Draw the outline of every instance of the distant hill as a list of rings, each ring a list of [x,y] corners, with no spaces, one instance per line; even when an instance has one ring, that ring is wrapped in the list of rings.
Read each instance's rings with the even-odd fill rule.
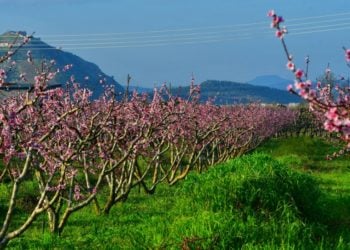
[[[262,75],[264,76],[259,76],[252,80],[247,83],[258,86],[264,86],[278,89],[285,90],[286,90],[287,86],[293,82],[293,80],[290,80],[282,78],[276,75]]]
[[[267,87],[250,85],[252,84],[225,81],[210,80],[203,82],[201,85],[200,101],[203,102],[214,98],[215,104],[220,105],[224,105],[240,103],[245,103],[254,102],[258,101],[264,103],[279,103],[281,104],[296,103],[300,102],[300,98],[291,94],[286,90],[281,90]],[[172,89],[172,94],[178,96],[185,98],[188,96],[189,91],[189,87],[180,87]]]
[[[153,93],[154,89],[153,88],[143,87],[136,86],[132,85],[131,84],[128,88],[129,92],[131,92],[135,91],[139,93]],[[127,86],[123,85],[123,88],[126,89],[126,87]]]
[[[27,62],[27,52],[29,49],[32,53],[34,60],[39,63],[42,60],[55,60],[56,64],[55,67],[61,69],[66,65],[71,64],[74,66],[66,72],[59,73],[51,84],[65,84],[73,75],[77,83],[78,81],[81,85],[93,90],[93,96],[97,97],[103,92],[103,87],[99,82],[101,80],[105,80],[106,84],[114,85],[116,92],[124,92],[123,87],[111,77],[102,72],[100,68],[95,64],[87,61],[71,53],[53,47],[44,42],[39,38],[34,37],[27,45],[20,50],[12,57],[16,62],[15,70],[11,70],[8,74],[9,81],[15,81],[19,78],[19,74],[25,72],[27,74],[29,81],[34,75],[33,69]],[[6,32],[0,36],[0,53],[3,54],[6,50],[5,45],[12,42],[17,32]],[[21,32],[22,35],[25,35],[25,32]]]

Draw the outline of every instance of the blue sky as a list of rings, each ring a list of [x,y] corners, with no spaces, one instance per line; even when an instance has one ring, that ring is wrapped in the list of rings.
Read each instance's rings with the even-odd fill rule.
[[[166,82],[175,85],[188,85],[193,71],[198,82],[210,79],[239,81],[244,82],[252,79],[259,75],[272,74],[293,79],[285,66],[286,62],[280,43],[274,36],[273,30],[269,29],[269,20],[266,16],[268,9],[274,9],[286,18],[285,26],[290,27],[290,33],[287,37],[287,42],[297,63],[302,66],[306,54],[311,56],[310,77],[321,75],[328,62],[335,73],[348,76],[350,71],[345,65],[342,46],[350,46],[350,0],[325,1],[315,0],[295,0],[291,1],[269,0],[112,0],[0,0],[1,27],[0,31],[15,30],[23,30],[33,32],[51,45],[58,46],[98,65],[106,73],[114,76],[117,81],[123,83],[129,72],[133,77],[133,85],[152,87]]]

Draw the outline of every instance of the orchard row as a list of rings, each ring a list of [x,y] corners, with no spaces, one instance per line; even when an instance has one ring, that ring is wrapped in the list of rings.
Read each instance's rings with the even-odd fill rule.
[[[1,216],[0,246],[4,246],[12,239],[20,235],[31,226],[40,214],[47,213],[48,224],[52,233],[60,233],[64,228],[70,215],[91,203],[95,204],[100,213],[108,213],[114,205],[127,199],[131,190],[136,187],[142,187],[147,193],[153,193],[159,183],[164,182],[172,185],[184,178],[191,171],[201,171],[214,164],[242,154],[254,148],[267,138],[279,132],[295,121],[298,112],[282,107],[263,107],[257,104],[230,106],[216,106],[211,103],[200,104],[196,101],[197,87],[192,85],[191,98],[186,100],[171,96],[165,89],[155,91],[151,101],[146,95],[135,94],[128,100],[117,101],[112,88],[107,87],[105,92],[99,99],[91,100],[92,93],[87,89],[81,88],[75,83],[69,84],[67,88],[47,89],[49,81],[55,76],[49,70],[40,72],[35,78],[33,87],[30,91],[2,100],[0,107],[0,152],[3,158],[3,164],[0,168],[0,184],[7,187],[6,204],[0,204]],[[26,199],[21,191],[27,182],[35,183],[35,191],[28,198],[31,202],[26,209],[26,216],[21,215],[21,223],[16,214],[18,199]]]

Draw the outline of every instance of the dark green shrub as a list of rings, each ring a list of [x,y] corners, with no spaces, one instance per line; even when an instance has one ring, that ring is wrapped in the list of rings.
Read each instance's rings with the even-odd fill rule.
[[[321,193],[317,182],[311,176],[297,172],[286,165],[264,154],[252,154],[215,166],[203,175],[190,175],[179,190],[182,195],[191,194],[191,204],[187,206],[187,210],[204,209],[212,213],[219,213],[230,210],[231,216],[224,219],[215,229],[221,237],[217,238],[213,237],[223,247],[241,248],[247,244],[253,246],[265,246],[269,244],[276,246],[281,246],[286,242],[297,247],[312,244],[324,233],[325,227],[313,222],[320,213],[319,202]]]
[[[295,213],[303,219],[314,219],[314,216],[318,214],[319,210],[319,200],[321,192],[315,179],[308,175],[297,172],[286,166],[274,160],[267,156],[261,155],[254,155],[251,157],[242,158],[240,168],[237,168],[237,174],[242,177],[240,180],[240,184],[235,193],[235,197],[239,205],[245,209],[251,210],[259,214],[276,216],[279,212],[279,208],[286,205],[295,211]]]

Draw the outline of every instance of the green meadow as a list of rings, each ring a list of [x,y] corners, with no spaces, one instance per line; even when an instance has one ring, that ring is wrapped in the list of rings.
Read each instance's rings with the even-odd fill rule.
[[[297,137],[293,138],[271,139],[249,154],[212,167],[200,174],[190,173],[185,180],[174,186],[159,185],[154,195],[146,194],[135,188],[127,200],[113,207],[109,215],[97,215],[92,205],[73,215],[61,236],[51,235],[47,228],[44,217],[40,217],[31,228],[20,237],[10,242],[9,249],[221,249],[350,249],[350,158],[345,156],[329,161],[325,160],[326,156],[338,149],[338,145],[319,138]],[[0,187],[0,198],[6,191],[4,187]],[[30,184],[27,184],[27,192],[31,190]]]

